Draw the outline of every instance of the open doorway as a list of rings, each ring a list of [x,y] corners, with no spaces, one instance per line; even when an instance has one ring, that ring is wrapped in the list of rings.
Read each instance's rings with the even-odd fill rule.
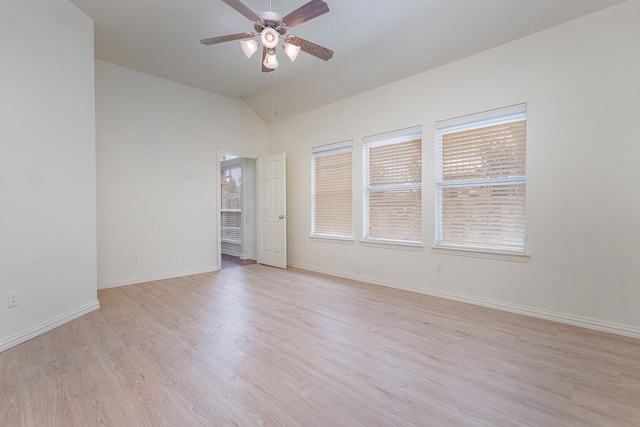
[[[229,153],[219,153],[218,160],[218,172],[220,194],[218,206],[219,218],[219,233],[218,244],[220,257],[218,266],[222,269],[256,263],[257,258],[256,227],[256,160]]]

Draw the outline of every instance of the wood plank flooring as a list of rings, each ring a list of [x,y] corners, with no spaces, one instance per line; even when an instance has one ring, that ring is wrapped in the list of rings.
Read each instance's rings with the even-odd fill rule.
[[[256,264],[217,272],[99,291],[100,309],[0,354],[0,426],[20,426],[536,426],[640,426],[640,341],[421,295],[291,269],[284,271]]]
[[[242,267],[247,265],[256,264],[256,260],[246,259],[241,259],[235,256],[224,254],[222,254],[221,257],[222,269],[233,268],[238,267]]]

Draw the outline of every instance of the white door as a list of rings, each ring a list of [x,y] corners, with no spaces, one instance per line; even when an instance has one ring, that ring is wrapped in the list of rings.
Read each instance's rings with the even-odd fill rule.
[[[259,263],[285,269],[287,265],[286,252],[286,170],[285,153],[257,159],[258,203],[258,219],[257,242],[258,246],[257,261]]]

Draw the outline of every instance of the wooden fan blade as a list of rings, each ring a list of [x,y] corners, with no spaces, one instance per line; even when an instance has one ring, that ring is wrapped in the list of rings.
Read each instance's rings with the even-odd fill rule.
[[[223,0],[223,2],[230,6],[253,22],[260,22],[261,18],[254,12],[245,5],[239,0]]]
[[[223,36],[216,37],[205,39],[200,40],[200,43],[206,45],[211,45],[231,41],[244,39],[253,37],[257,34],[253,33],[245,32],[246,33],[241,33]]]
[[[327,3],[322,0],[312,0],[282,18],[281,22],[288,28],[292,28],[305,22],[328,12],[329,10]]]
[[[262,64],[262,72],[271,72],[275,70],[273,69],[271,69],[264,66],[264,61],[266,57],[267,53],[267,48],[265,47],[263,47]]]
[[[301,50],[318,58],[326,61],[332,58],[334,52],[331,50],[316,44],[300,38],[295,36],[291,36],[287,38],[288,42],[301,48]]]

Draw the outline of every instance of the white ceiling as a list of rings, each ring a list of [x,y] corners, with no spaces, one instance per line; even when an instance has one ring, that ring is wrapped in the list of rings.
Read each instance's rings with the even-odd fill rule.
[[[200,45],[200,39],[254,30],[251,22],[221,0],[70,0],[95,21],[95,55],[98,59],[239,100],[242,93],[250,96],[245,102],[268,124],[447,63],[625,1],[621,0],[406,0],[384,1],[360,0],[326,0],[331,11],[288,32],[333,50],[334,57],[326,62],[302,52],[294,64],[278,49],[279,68],[273,73],[261,73],[260,54],[247,59],[242,52],[238,41],[209,46]],[[304,4],[306,0],[271,0],[273,10],[283,16]],[[244,4],[257,13],[270,9],[270,0],[243,0]]]

